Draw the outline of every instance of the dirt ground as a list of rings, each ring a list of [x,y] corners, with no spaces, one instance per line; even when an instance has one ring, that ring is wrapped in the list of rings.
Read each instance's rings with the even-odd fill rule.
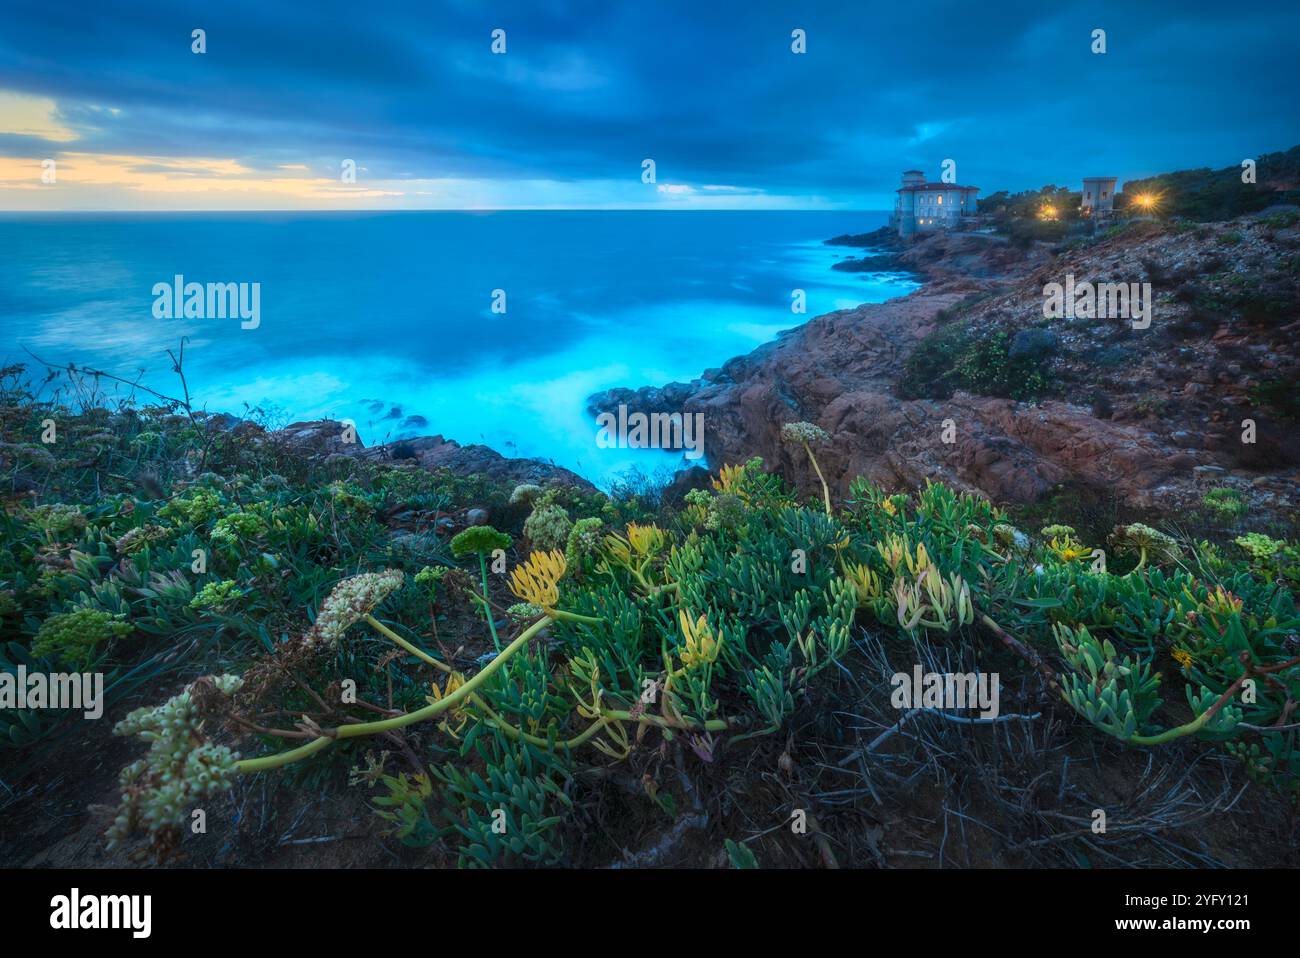
[[[1201,742],[1145,750],[1122,747],[1052,706],[1032,677],[1005,683],[1002,719],[976,726],[918,713],[899,718],[865,677],[881,664],[870,655],[853,655],[839,682],[803,705],[787,732],[722,749],[706,763],[684,746],[649,738],[623,763],[600,765],[595,754],[570,785],[576,810],[564,833],[572,865],[579,867],[728,867],[723,838],[746,842],[762,868],[1288,867],[1297,862],[1295,810],[1268,789],[1250,783],[1235,763]],[[415,850],[385,835],[369,804],[377,793],[364,784],[349,785],[347,770],[362,761],[363,747],[295,773],[263,773],[242,782],[207,809],[207,834],[185,836],[170,867],[303,868],[453,868],[456,852],[440,843]],[[40,751],[40,764],[10,762],[0,776],[0,867],[153,867],[159,863],[136,844],[108,854],[102,837],[117,804],[117,772],[140,754],[140,743],[111,736],[114,714],[102,721],[78,723]],[[647,798],[647,778],[675,797],[676,819]],[[1097,808],[1106,812],[1106,833],[1093,831]]]

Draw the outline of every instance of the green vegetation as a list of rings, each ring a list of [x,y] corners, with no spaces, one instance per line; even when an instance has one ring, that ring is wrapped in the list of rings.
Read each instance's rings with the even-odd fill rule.
[[[1260,379],[1250,390],[1251,402],[1291,420],[1300,420],[1300,394],[1291,380],[1274,376]]]
[[[1018,245],[1028,245],[1034,242],[1057,242],[1066,237],[1071,223],[1080,221],[1081,194],[1064,187],[1048,185],[1040,189],[1011,194],[1005,191],[996,192],[978,200],[977,208],[979,213],[990,217],[996,229]]]
[[[1294,186],[1300,179],[1300,147],[1294,147],[1286,152],[1265,154],[1258,158],[1255,183],[1242,183],[1242,167],[1234,166],[1218,170],[1204,168],[1174,172],[1140,180],[1126,181],[1116,199],[1117,208],[1123,211],[1130,210],[1133,196],[1146,195],[1158,198],[1158,211],[1161,216],[1177,216],[1199,222],[1228,220],[1249,213],[1257,212],[1275,204],[1300,203],[1300,191]],[[1294,213],[1282,212],[1271,226],[1281,229],[1294,224]]]
[[[1238,490],[1227,488],[1213,488],[1207,492],[1203,499],[1203,505],[1222,521],[1234,521],[1244,516],[1248,510],[1248,505],[1243,496]]]
[[[1294,210],[1283,210],[1264,217],[1259,221],[1267,228],[1275,230],[1294,228],[1300,221],[1300,211]]]
[[[766,779],[812,703],[890,674],[863,649],[899,652],[905,662],[977,651],[990,668],[1039,682],[1040,708],[1132,748],[1196,740],[1231,757],[1247,775],[1294,803],[1300,796],[1300,750],[1287,718],[1300,690],[1295,544],[1254,534],[1224,548],[1187,542],[1137,522],[1118,526],[1104,544],[1055,521],[1032,537],[992,503],[936,485],[893,495],[859,479],[844,502],[803,502],[758,460],[721,468],[709,487],[648,518],[642,506],[551,485],[519,492],[484,480],[283,450],[257,435],[216,440],[163,408],[125,416],[99,463],[87,468],[83,438],[102,414],[57,412],[67,443],[50,449],[52,463],[7,456],[4,475],[13,490],[0,521],[0,627],[14,637],[0,667],[138,669],[150,684],[121,687],[141,705],[126,715],[107,702],[119,736],[139,739],[108,840],[128,852],[175,853],[193,802],[212,803],[253,775],[286,785],[352,782],[375,811],[375,829],[466,866],[592,862],[591,822],[634,836],[709,811],[699,783]],[[46,762],[59,726],[11,709],[0,713],[0,742]],[[524,554],[514,550],[528,518],[561,502],[570,526]],[[449,537],[431,532],[435,517],[482,506],[509,532],[478,524]],[[0,413],[10,437],[53,413],[11,392]],[[716,836],[715,852],[739,868],[757,863],[755,831]],[[985,375],[1002,348],[981,340],[962,351],[961,376]],[[202,447],[227,473],[186,476],[177,464]],[[794,424],[788,438],[807,452],[829,440],[814,424]],[[170,478],[155,497],[127,478],[140,468]],[[162,680],[172,660],[192,648],[185,682]],[[139,460],[142,432],[166,457]]]
[[[1029,401],[1039,398],[1048,391],[1049,381],[1041,358],[1027,355],[1012,358],[1009,353],[1009,338],[1004,331],[976,335],[965,321],[959,320],[938,327],[919,342],[905,361],[899,384],[899,396],[910,399],[948,399],[959,389],[977,394]]]

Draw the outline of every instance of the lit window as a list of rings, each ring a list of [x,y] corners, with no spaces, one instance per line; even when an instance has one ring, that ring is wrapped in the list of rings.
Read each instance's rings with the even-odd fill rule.
[[[942,205],[943,201],[943,197],[941,194],[937,199],[938,205]]]

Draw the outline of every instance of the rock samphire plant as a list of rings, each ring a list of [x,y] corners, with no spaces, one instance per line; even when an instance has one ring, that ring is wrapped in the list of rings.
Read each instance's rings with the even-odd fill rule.
[[[1300,775],[1294,704],[1300,697],[1299,617],[1284,575],[1255,571],[1249,562],[1270,563],[1286,546],[1249,538],[1232,559],[1137,523],[1115,529],[1109,571],[1094,547],[1067,525],[1046,526],[1040,540],[1018,530],[1004,512],[983,499],[932,483],[912,494],[892,494],[857,479],[839,510],[829,497],[812,509],[756,461],[722,469],[709,490],[692,491],[679,511],[617,522],[608,533],[594,517],[580,518],[557,548],[535,549],[498,578],[487,570],[490,556],[511,546],[510,536],[488,527],[470,528],[451,541],[452,552],[479,565],[479,579],[385,568],[335,582],[310,628],[272,653],[278,668],[335,668],[338,661],[400,660],[415,690],[405,705],[368,700],[365,714],[327,721],[328,711],[304,715],[292,730],[262,725],[265,669],[198,682],[159,709],[134,711],[117,729],[148,741],[150,754],[123,773],[123,801],[109,837],[117,844],[139,829],[161,847],[173,847],[191,801],[207,800],[242,776],[275,772],[362,739],[396,756],[416,741],[430,765],[391,775],[373,754],[354,776],[376,790],[374,801],[391,832],[412,845],[446,842],[466,865],[562,862],[583,773],[674,742],[707,763],[787,726],[810,688],[837,679],[857,632],[866,628],[898,642],[985,643],[986,655],[1009,650],[1042,673],[1053,702],[1103,733],[1138,748],[1196,737],[1238,757],[1247,773],[1295,798]],[[418,633],[435,588],[440,599],[453,588],[467,589],[488,618],[486,656],[460,658]],[[214,740],[221,734],[284,743],[281,749],[237,756]],[[517,600],[497,635],[493,583]],[[819,436],[805,431],[791,436],[806,448]]]

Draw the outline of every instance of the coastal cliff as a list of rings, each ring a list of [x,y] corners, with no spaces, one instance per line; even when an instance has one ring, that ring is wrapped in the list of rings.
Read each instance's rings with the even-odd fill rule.
[[[1204,225],[1139,222],[1070,246],[1014,245],[992,235],[936,232],[886,256],[926,279],[923,288],[906,297],[822,315],[692,382],[595,394],[588,405],[594,414],[626,403],[631,410],[705,413],[705,451],[713,466],[759,457],[812,493],[817,482],[802,451],[781,443],[781,425],[799,419],[817,423],[831,438],[816,454],[833,490],[842,495],[855,475],[902,490],[934,479],[1003,502],[1030,503],[1061,487],[1103,491],[1134,508],[1169,514],[1199,502],[1210,488],[1228,488],[1255,511],[1278,515],[1293,507],[1300,450],[1294,418],[1300,234],[1293,208]],[[1124,319],[1044,319],[1044,287],[1068,276],[1080,281],[1151,283],[1153,322],[1145,330]],[[883,234],[831,241],[877,247]],[[1245,420],[1254,423],[1253,442],[1243,441]]]

